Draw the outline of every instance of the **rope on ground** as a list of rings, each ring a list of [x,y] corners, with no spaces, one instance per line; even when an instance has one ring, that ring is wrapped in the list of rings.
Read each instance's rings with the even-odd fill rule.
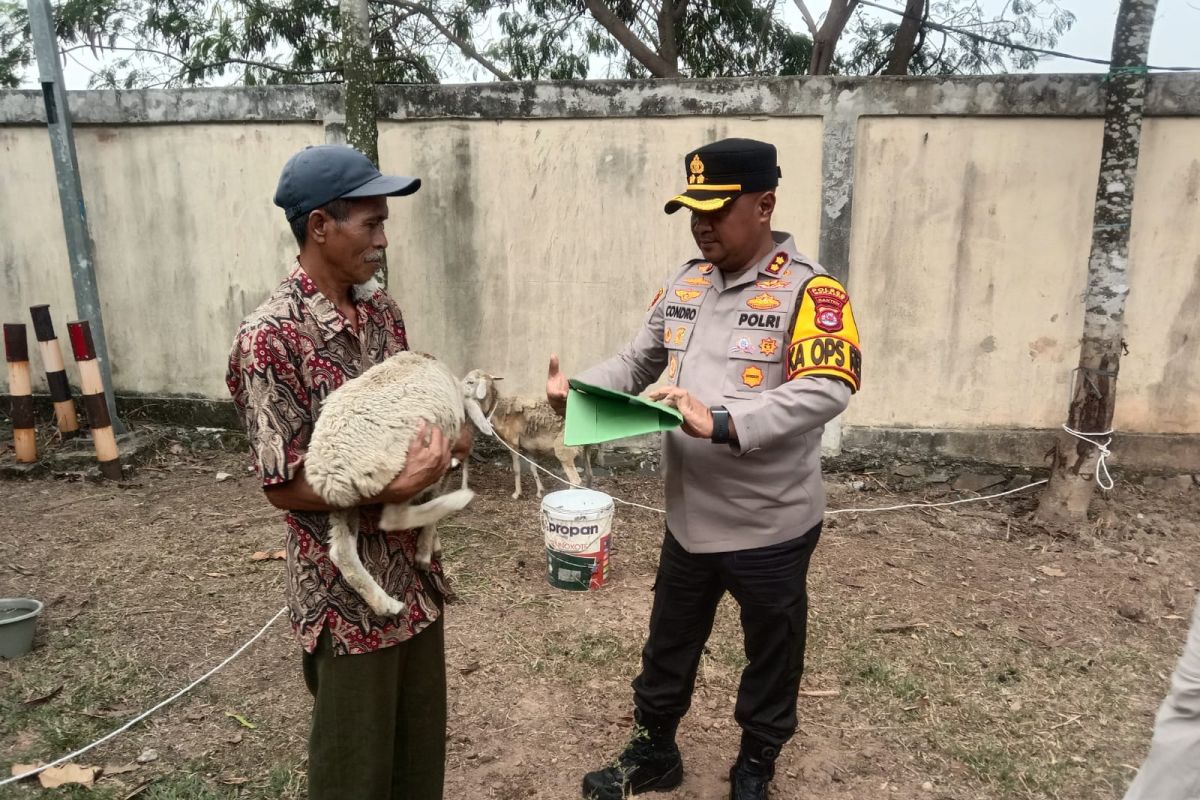
[[[912,503],[881,507],[839,509],[825,511],[827,516],[839,514],[881,512],[915,508],[931,508],[952,506],[961,504],[986,501],[1024,491],[1049,482],[1046,478],[1021,487],[986,496],[966,498],[950,501],[931,503]],[[503,446],[536,469],[541,471],[563,484],[573,488],[577,488],[567,480],[559,476],[518,451],[494,433],[495,437]],[[664,515],[665,510],[623,500],[616,497],[611,497],[616,503],[640,508]],[[1107,467],[1104,472],[1107,476]]]
[[[35,776],[45,770],[68,762],[119,735],[159,710],[174,702],[221,670],[244,652],[255,642],[288,610],[286,606],[278,611],[258,632],[222,662],[170,697],[130,720],[122,726],[90,744],[54,761],[29,771],[0,781],[1,786]]]
[[[1106,491],[1111,491],[1114,487],[1114,482],[1108,469],[1107,458],[1112,454],[1109,446],[1112,441],[1113,430],[1097,433],[1087,433],[1074,430],[1064,423],[1062,428],[1069,434],[1080,440],[1097,447],[1100,452],[1095,473],[1095,479],[1100,488]],[[1091,438],[1107,437],[1103,443],[1098,442]]]

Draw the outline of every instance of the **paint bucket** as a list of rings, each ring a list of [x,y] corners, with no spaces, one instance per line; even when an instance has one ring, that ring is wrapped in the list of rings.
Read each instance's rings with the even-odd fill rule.
[[[542,524],[547,557],[547,572],[550,585],[567,591],[585,591],[602,587],[608,575],[611,532],[614,505],[612,499],[602,492],[586,489],[571,489],[551,493],[545,496],[542,505]]]
[[[0,658],[15,658],[29,652],[32,646],[36,625],[36,620],[44,606],[37,600],[21,598],[0,598]]]

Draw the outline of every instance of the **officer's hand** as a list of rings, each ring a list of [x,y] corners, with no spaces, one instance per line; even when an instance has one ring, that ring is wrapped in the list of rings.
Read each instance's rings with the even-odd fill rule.
[[[561,416],[565,415],[568,391],[568,379],[559,369],[559,361],[556,354],[552,354],[550,358],[546,392],[548,401],[552,408]]]
[[[685,433],[696,438],[711,439],[713,432],[713,420],[711,412],[707,406],[702,403],[685,390],[677,387],[665,387],[652,392],[649,396],[650,400],[658,401],[679,410],[683,416],[683,429]]]

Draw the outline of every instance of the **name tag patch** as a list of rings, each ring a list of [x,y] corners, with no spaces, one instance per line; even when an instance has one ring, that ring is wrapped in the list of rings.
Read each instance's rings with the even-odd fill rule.
[[[680,320],[693,322],[697,319],[699,309],[695,307],[681,305],[673,303],[668,303],[665,309],[665,317],[668,321],[675,320]]]

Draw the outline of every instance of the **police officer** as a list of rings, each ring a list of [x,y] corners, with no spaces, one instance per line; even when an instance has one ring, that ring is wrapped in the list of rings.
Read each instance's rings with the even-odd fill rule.
[[[731,800],[765,799],[779,751],[797,729],[796,700],[803,667],[807,612],[806,578],[810,557],[818,542],[825,505],[820,462],[822,427],[844,410],[860,383],[861,359],[857,329],[846,290],[813,261],[798,253],[791,235],[770,228],[780,174],[774,145],[747,139],[725,139],[685,155],[686,190],[666,203],[666,213],[690,208],[692,233],[701,255],[679,268],[654,298],[642,327],[622,353],[578,375],[584,382],[637,394],[662,377],[666,385],[649,395],[682,411],[683,428],[667,433],[664,448],[667,520],[641,674],[633,681],[636,727],[630,742],[611,765],[585,775],[582,794],[592,800],[618,800],[631,794],[672,789],[682,782],[683,764],[675,739],[678,723],[689,707],[699,662],[720,598],[728,590],[739,604],[748,664],[742,675],[734,716],[742,731],[740,754],[730,772]],[[560,411],[565,407],[567,380],[552,355],[546,394]]]

